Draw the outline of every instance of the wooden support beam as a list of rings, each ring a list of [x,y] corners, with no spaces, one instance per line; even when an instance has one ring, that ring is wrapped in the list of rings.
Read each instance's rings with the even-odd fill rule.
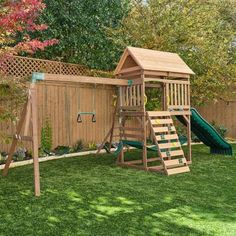
[[[102,84],[107,85],[124,86],[128,86],[129,84],[128,80],[122,79],[103,78],[98,77],[80,76],[68,75],[48,74],[44,74],[44,80],[41,81],[47,81],[64,82],[79,83]],[[138,82],[137,80],[136,82]]]
[[[187,81],[181,80],[171,80],[167,79],[155,78],[148,78],[148,77],[143,80],[146,82],[157,82],[173,84],[185,84],[189,85],[190,83],[190,82],[186,80]]]
[[[151,76],[149,75],[163,77],[180,78],[190,78],[190,75],[189,74],[181,73],[168,72],[164,71],[155,71],[145,70],[144,73],[146,77]]]

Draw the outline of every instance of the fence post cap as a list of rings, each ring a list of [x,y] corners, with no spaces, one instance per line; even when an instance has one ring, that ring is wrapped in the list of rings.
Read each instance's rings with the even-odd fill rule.
[[[32,74],[32,82],[35,83],[38,81],[36,80],[44,80],[44,73],[34,72]]]

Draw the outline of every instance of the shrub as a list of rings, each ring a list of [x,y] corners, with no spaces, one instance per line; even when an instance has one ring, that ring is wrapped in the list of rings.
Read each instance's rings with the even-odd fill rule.
[[[71,152],[78,152],[82,150],[83,150],[84,146],[83,141],[81,140],[77,140],[75,144],[73,146],[71,150]]]
[[[41,149],[43,150],[50,151],[52,148],[52,130],[49,120],[50,119],[46,119],[45,124],[42,128],[41,131]]]
[[[88,144],[88,149],[91,150],[96,150],[97,147],[95,143],[93,142],[92,142]]]
[[[58,146],[54,149],[54,153],[57,155],[61,155],[68,154],[70,150],[70,147],[68,146]]]
[[[222,125],[217,125],[215,121],[213,120],[211,123],[211,124],[224,139],[226,134],[228,130],[228,129]]]

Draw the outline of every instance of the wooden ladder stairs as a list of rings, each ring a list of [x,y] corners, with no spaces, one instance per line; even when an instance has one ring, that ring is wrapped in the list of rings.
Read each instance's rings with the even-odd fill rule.
[[[151,111],[146,113],[147,115],[151,130],[151,134],[154,142],[157,147],[159,156],[163,165],[164,171],[167,175],[171,175],[180,173],[189,172],[190,170],[179,140],[170,112],[166,111]]]

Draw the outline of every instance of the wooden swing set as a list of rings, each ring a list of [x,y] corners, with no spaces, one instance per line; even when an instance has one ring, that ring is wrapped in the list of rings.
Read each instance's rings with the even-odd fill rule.
[[[99,153],[107,141],[109,141],[109,151],[114,137],[114,129],[119,129],[119,140],[122,145],[117,160],[118,166],[131,167],[144,170],[164,172],[165,174],[170,175],[189,171],[188,164],[191,164],[191,151],[190,102],[190,76],[194,73],[177,54],[132,47],[127,47],[122,56],[115,71],[116,79],[81,76],[61,75],[38,73],[33,73],[27,101],[24,107],[14,135],[7,160],[3,172],[3,176],[7,175],[15,150],[18,141],[32,141],[33,145],[34,176],[35,196],[40,196],[40,181],[38,155],[39,142],[38,137],[37,90],[37,83],[41,81],[48,81],[94,84],[95,88],[97,84],[110,85],[118,86],[118,97],[111,127],[109,131],[98,149],[97,153]],[[172,117],[177,115],[183,117],[187,124],[188,154],[185,156],[180,143]],[[158,111],[146,111],[145,106],[146,100],[145,89],[158,89],[162,98],[162,108]],[[137,141],[142,147],[142,155],[141,159],[129,161],[125,159],[126,144]],[[147,151],[148,147],[147,142],[148,135],[156,148],[157,157],[153,158],[147,158]],[[93,101],[93,112],[81,112],[80,109],[76,120],[81,124],[82,120],[81,115],[92,115],[92,122],[96,121],[95,112],[95,101]],[[138,123],[137,127],[129,127],[127,120],[131,118],[136,119]],[[115,127],[116,116],[118,116],[119,126]],[[32,130],[31,135],[29,133],[30,126]]]

